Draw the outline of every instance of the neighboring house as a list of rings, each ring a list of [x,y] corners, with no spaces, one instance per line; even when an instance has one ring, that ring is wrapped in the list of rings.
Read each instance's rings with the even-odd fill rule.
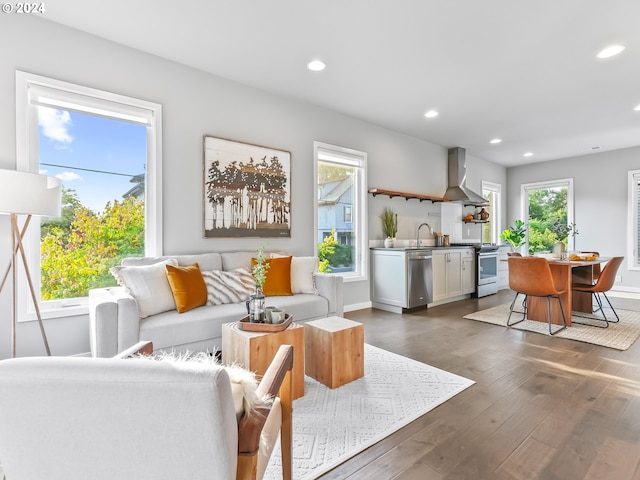
[[[144,200],[145,184],[145,173],[136,175],[131,178],[130,182],[136,184],[132,188],[122,195],[122,198],[127,199],[132,197],[138,200]]]
[[[336,242],[351,246],[353,241],[353,180],[350,175],[341,180],[331,181],[326,183],[319,187],[318,198],[318,242],[322,242],[326,237],[330,236],[333,229],[336,229]]]

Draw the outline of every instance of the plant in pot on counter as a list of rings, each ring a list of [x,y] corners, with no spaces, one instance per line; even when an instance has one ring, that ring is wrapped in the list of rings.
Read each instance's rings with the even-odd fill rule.
[[[392,247],[397,233],[397,216],[390,208],[386,208],[380,216],[380,218],[382,223],[383,231],[385,237],[384,246],[387,248]]]
[[[517,219],[515,222],[515,227],[511,227],[504,230],[500,236],[500,238],[506,241],[513,246],[516,251],[521,246],[525,244],[526,228],[525,223],[521,220]]]

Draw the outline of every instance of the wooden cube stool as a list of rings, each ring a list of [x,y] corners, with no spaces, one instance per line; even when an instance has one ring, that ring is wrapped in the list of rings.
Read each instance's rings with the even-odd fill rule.
[[[364,376],[364,331],[363,324],[340,317],[330,317],[305,323],[305,373],[330,388],[336,388]]]

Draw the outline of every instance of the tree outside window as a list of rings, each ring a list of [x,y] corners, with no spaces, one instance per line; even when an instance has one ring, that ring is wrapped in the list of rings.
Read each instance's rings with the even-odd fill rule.
[[[577,232],[575,225],[570,217],[572,201],[572,182],[566,181],[549,182],[545,184],[529,185],[524,187],[526,201],[528,232],[528,250],[530,255],[540,252],[552,252],[556,243],[561,242],[568,248],[574,248],[573,243],[574,237]]]

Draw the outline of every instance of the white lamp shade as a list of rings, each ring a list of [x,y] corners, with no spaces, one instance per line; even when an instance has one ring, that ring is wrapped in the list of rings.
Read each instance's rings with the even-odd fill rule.
[[[11,214],[28,214],[42,216],[58,217],[61,213],[61,180],[54,177],[20,171],[0,169],[0,213]]]

